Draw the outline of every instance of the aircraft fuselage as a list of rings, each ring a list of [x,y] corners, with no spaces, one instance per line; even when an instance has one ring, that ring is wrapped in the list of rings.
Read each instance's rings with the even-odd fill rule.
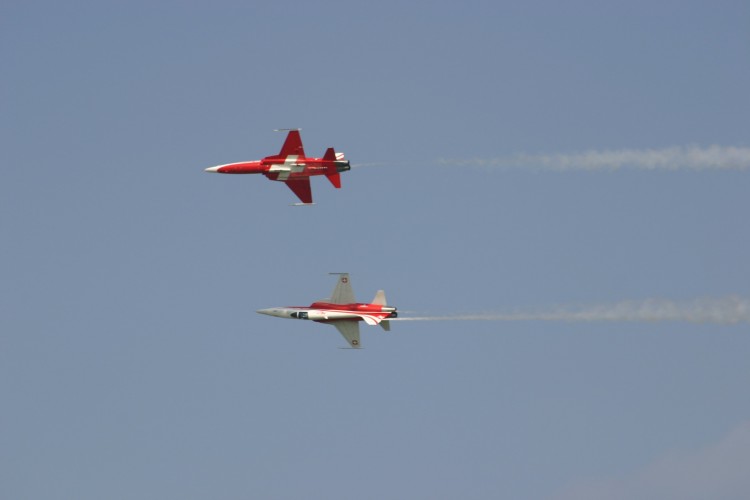
[[[335,304],[324,302],[316,302],[307,307],[291,306],[263,309],[257,311],[257,313],[289,319],[304,319],[323,323],[331,321],[349,320],[354,321],[363,321],[375,325],[384,319],[397,317],[397,309],[394,307],[360,303],[346,304]]]
[[[349,160],[326,160],[322,158],[298,158],[291,155],[283,159],[266,159],[233,163],[215,166],[205,169],[209,172],[229,174],[262,174],[272,180],[286,181],[290,179],[320,175],[329,175],[333,172],[342,172],[350,170]]]

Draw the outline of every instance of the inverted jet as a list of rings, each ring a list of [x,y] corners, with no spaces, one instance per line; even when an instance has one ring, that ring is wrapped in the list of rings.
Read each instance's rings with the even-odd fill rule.
[[[328,324],[335,326],[347,342],[351,348],[360,348],[360,337],[359,322],[363,321],[369,325],[379,325],[386,331],[390,331],[390,323],[387,318],[397,318],[397,308],[387,305],[384,290],[379,290],[371,303],[357,303],[353,291],[348,273],[330,273],[338,275],[338,281],[330,298],[315,302],[307,307],[291,306],[263,309],[256,311],[261,314],[290,319],[307,320]]]
[[[281,129],[289,131],[287,137],[278,155],[269,156],[260,160],[232,163],[206,168],[206,172],[230,174],[261,174],[271,180],[283,182],[291,189],[304,205],[313,204],[310,182],[310,176],[325,175],[335,188],[341,188],[340,173],[351,169],[349,161],[345,160],[343,152],[335,152],[334,148],[328,148],[322,158],[306,157],[298,129]]]

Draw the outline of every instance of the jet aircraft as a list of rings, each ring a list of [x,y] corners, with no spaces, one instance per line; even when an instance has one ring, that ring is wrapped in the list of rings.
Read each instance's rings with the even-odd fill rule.
[[[350,170],[350,163],[344,157],[343,152],[336,153],[333,147],[328,148],[322,158],[306,157],[300,135],[299,129],[280,129],[288,130],[288,134],[279,154],[266,157],[260,160],[227,164],[206,168],[206,172],[233,174],[262,174],[271,180],[284,182],[302,202],[297,205],[304,205],[313,204],[310,182],[310,176],[325,175],[335,188],[341,188],[340,172]]]
[[[386,298],[383,290],[379,290],[371,303],[356,303],[353,291],[348,273],[329,273],[338,275],[338,281],[330,298],[312,303],[309,307],[291,306],[263,309],[257,311],[258,313],[282,318],[307,320],[334,325],[352,348],[360,348],[360,338],[359,321],[363,321],[372,326],[379,325],[386,331],[390,331],[390,323],[387,318],[397,318],[397,308],[386,305]]]

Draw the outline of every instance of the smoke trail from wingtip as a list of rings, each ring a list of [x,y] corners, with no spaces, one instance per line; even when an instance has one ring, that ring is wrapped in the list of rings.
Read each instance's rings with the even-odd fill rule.
[[[716,324],[727,324],[750,323],[750,299],[733,296],[721,298],[704,298],[686,302],[678,302],[662,299],[649,299],[638,301],[623,301],[611,304],[576,307],[566,306],[537,311],[517,312],[495,312],[475,314],[442,315],[395,318],[404,321],[548,321],[571,322],[682,322]]]
[[[581,153],[533,154],[521,153],[513,156],[490,158],[476,158],[463,160],[449,159],[439,159],[440,163],[447,165],[498,168],[524,168],[557,171],[614,171],[622,169],[678,171],[683,170],[703,171],[708,170],[750,170],[750,148],[713,145],[708,147],[690,146],[680,146],[657,149],[590,150]]]

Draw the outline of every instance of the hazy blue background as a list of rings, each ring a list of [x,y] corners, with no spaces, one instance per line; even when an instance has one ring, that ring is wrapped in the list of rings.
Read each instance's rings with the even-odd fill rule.
[[[328,271],[349,271],[359,299],[367,300],[381,287],[403,312],[460,313],[549,307],[558,304],[605,304],[627,299],[750,296],[750,175],[747,171],[557,172],[446,166],[439,158],[493,158],[511,155],[698,145],[750,147],[750,7],[746,1],[496,2],[33,2],[8,1],[0,7],[0,497],[9,499],[482,498],[681,498],[750,498],[750,332],[747,324],[516,322],[400,322],[389,333],[362,326],[364,351],[347,351],[335,328],[256,315],[256,308],[308,303],[328,295],[335,282]],[[276,154],[283,140],[278,127],[300,127],[308,154],[319,155],[333,145],[355,163],[383,163],[346,172],[340,192],[321,178],[313,179],[314,208],[293,208],[291,190],[260,177],[208,175],[204,167]]]

